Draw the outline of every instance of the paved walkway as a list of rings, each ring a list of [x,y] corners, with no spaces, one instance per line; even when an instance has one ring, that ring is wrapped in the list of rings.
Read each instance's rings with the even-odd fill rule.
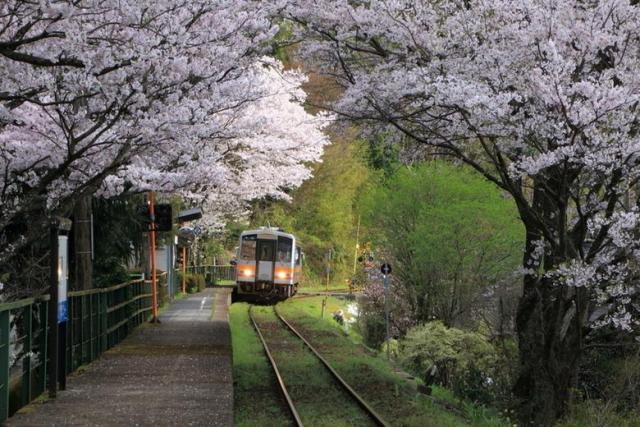
[[[226,305],[231,289],[207,289],[206,291],[176,302],[160,317],[161,323],[143,325],[121,343],[105,353],[83,373],[69,378],[66,391],[59,392],[57,399],[27,407],[26,413],[17,414],[8,420],[10,426],[83,426],[92,425],[145,426],[149,425],[210,426],[231,426],[233,422],[233,396],[231,346]],[[212,305],[216,306],[211,320]]]

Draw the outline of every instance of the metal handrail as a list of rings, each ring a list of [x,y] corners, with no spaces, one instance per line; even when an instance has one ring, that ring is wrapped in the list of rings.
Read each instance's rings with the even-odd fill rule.
[[[16,301],[5,303],[0,303],[0,312],[8,310],[13,310],[31,305],[39,301],[49,301],[50,297],[47,293],[43,295],[38,297],[28,298]]]
[[[66,362],[65,371],[69,373],[74,371],[80,366],[94,360],[105,351],[117,344],[139,325],[148,320],[151,314],[152,295],[150,281],[142,279],[135,279],[109,287],[67,292],[69,317],[66,330]],[[0,304],[0,423],[6,420],[11,412],[27,404],[45,390],[47,371],[47,333],[49,326],[47,322],[50,297],[47,293],[37,297]],[[23,346],[18,362],[22,362],[21,375],[16,374],[18,368],[10,369],[10,353],[15,347],[16,343]],[[21,336],[10,342],[11,314],[16,316]],[[20,384],[20,396],[11,395],[12,386]],[[167,272],[157,274],[160,280],[166,280]],[[21,382],[16,381],[21,377]]]

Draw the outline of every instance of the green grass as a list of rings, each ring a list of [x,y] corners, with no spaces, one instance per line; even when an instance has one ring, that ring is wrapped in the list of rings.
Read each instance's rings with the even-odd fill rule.
[[[347,333],[344,328],[332,319],[332,313],[341,308],[346,315],[346,302],[336,298],[327,298],[324,320],[321,316],[323,297],[309,297],[311,298],[292,299],[280,304],[278,308],[282,315],[297,326],[301,331],[326,357],[338,372],[379,411],[381,415],[393,425],[436,427],[476,426],[481,427],[501,427],[511,426],[508,422],[499,418],[490,410],[459,401],[448,390],[436,388],[432,397],[417,394],[412,385],[393,372],[393,367],[384,356],[361,345],[361,340],[357,332],[352,329]]]
[[[325,280],[312,280],[308,279],[301,282],[298,288],[300,292],[322,292],[326,290],[331,291],[337,291],[335,290],[343,291],[348,290],[349,286],[347,282],[341,281],[330,281],[327,287]]]
[[[238,303],[231,305],[229,315],[233,348],[234,407],[234,426],[283,426],[282,419],[287,420],[288,414],[282,410],[279,397],[271,385],[275,383],[275,377],[272,372],[259,340],[252,327],[247,312],[249,306],[245,303]]]

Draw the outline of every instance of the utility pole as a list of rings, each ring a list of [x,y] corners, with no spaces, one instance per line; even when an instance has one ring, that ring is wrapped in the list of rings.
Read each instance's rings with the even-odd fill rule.
[[[353,274],[355,277],[356,272],[358,255],[359,249],[359,237],[360,223],[361,217],[359,214],[358,219],[356,237],[356,241],[354,257],[353,270]]]
[[[331,265],[332,251],[330,248],[329,251],[327,255],[326,274],[325,291],[326,292],[328,292],[328,288],[330,279],[330,273]]]
[[[324,318],[324,314],[328,296],[328,288],[329,284],[331,267],[332,249],[329,249],[329,251],[326,256],[326,273],[325,292],[325,296],[322,302],[322,305],[321,318]]]
[[[151,275],[152,297],[152,316],[151,323],[159,323],[158,314],[157,285],[156,258],[156,253],[155,249],[156,245],[156,229],[155,206],[155,192],[149,192],[148,199],[149,203],[150,223],[150,229],[149,233],[150,243],[150,259]]]
[[[187,250],[186,246],[183,246],[182,249],[182,294],[186,293],[186,276],[187,256]]]
[[[389,313],[388,290],[388,277],[385,273],[384,278],[384,290],[385,310],[385,314],[386,336],[386,349],[387,359],[390,360],[390,353],[389,349],[390,345],[389,317]]]
[[[388,298],[389,280],[389,276],[392,271],[391,265],[387,263],[383,263],[381,267],[381,271],[383,275],[384,291],[385,316],[386,334],[386,347],[387,359],[390,360],[390,339],[389,316],[389,305]]]

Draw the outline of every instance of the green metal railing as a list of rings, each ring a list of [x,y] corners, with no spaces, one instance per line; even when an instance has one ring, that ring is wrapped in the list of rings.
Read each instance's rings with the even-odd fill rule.
[[[215,286],[224,281],[235,281],[235,266],[231,265],[204,265],[200,266],[193,266],[187,267],[187,273],[192,273],[204,275],[207,286]]]
[[[148,320],[151,315],[152,295],[150,280],[138,279],[110,287],[68,292],[68,307],[69,317],[66,330],[66,374],[71,373],[80,366],[94,360],[106,350],[116,345],[132,332],[135,327]],[[47,315],[49,295],[36,299],[32,298],[4,304],[0,304],[0,423],[6,420],[8,416],[44,392],[46,383],[47,339]],[[158,274],[159,302],[163,296],[162,290],[166,287],[166,273]],[[19,353],[21,361],[21,370],[14,362],[14,367],[9,366],[13,348],[13,353]],[[12,316],[16,337],[10,338]]]
[[[0,422],[4,421],[8,416],[18,408],[27,404],[45,390],[46,378],[47,342],[47,317],[49,295],[38,298],[31,298],[9,303],[0,304]],[[11,322],[17,334],[11,343]],[[11,367],[12,357],[17,359]]]
[[[152,294],[150,281],[139,279],[106,288],[100,288],[82,291],[69,292],[69,320],[66,332],[66,372],[71,373],[80,366],[92,361],[103,352],[112,347],[124,339],[135,327],[148,320],[150,315]],[[166,273],[158,275],[160,289],[166,280]]]

